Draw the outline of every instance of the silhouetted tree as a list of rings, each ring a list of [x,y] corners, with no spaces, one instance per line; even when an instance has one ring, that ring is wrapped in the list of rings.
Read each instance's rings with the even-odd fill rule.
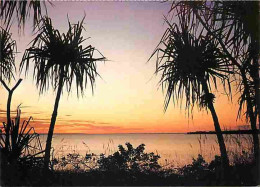
[[[198,23],[189,26],[189,20],[185,16],[180,14],[178,17],[179,23],[170,24],[166,18],[169,27],[164,34],[161,41],[152,55],[153,56],[157,53],[156,74],[161,73],[160,83],[165,90],[166,88],[166,94],[164,106],[165,112],[171,99],[175,102],[176,101],[184,99],[186,100],[186,108],[188,112],[192,111],[194,104],[198,104],[200,108],[205,108],[210,110],[213,119],[221,154],[222,162],[224,168],[228,168],[229,164],[226,148],[218,118],[213,104],[215,97],[211,91],[212,85],[217,89],[217,81],[220,80],[226,89],[226,83],[229,85],[228,73],[231,73],[229,69],[227,58],[218,47],[218,41],[212,37],[205,30],[201,30]]]
[[[171,12],[176,12],[184,14],[192,20],[195,21],[199,21],[204,29],[207,30],[210,35],[219,42],[219,46],[226,55],[232,64],[235,75],[235,80],[237,84],[238,91],[240,92],[238,117],[240,117],[244,105],[246,117],[250,122],[253,137],[254,147],[254,152],[256,163],[256,177],[259,178],[260,158],[260,150],[258,133],[257,128],[257,118],[260,129],[260,124],[259,77],[259,9],[259,1],[218,1],[214,2],[210,1],[192,2],[183,1],[181,2],[174,2],[171,8]]]
[[[68,21],[69,25],[68,33],[61,33],[53,27],[52,23],[50,18],[46,17],[41,21],[43,22],[38,34],[32,42],[32,47],[26,50],[20,66],[21,71],[25,64],[26,72],[28,72],[30,61],[34,62],[34,78],[36,81],[36,85],[42,94],[44,90],[48,89],[50,84],[52,85],[53,89],[57,91],[55,103],[50,125],[46,144],[45,159],[45,168],[47,170],[50,158],[51,143],[57,115],[59,103],[63,87],[66,84],[67,92],[71,91],[72,82],[75,81],[77,90],[77,94],[79,97],[79,89],[83,95],[85,87],[90,84],[93,91],[96,76],[98,75],[96,68],[96,61],[104,61],[105,59],[101,54],[101,58],[94,58],[94,54],[95,48],[90,45],[84,47],[83,43],[85,40],[82,35],[83,27],[83,20],[73,25]]]

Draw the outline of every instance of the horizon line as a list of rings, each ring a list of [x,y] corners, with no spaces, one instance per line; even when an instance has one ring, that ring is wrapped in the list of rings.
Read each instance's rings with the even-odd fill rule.
[[[168,132],[164,133],[166,132],[147,133],[143,132],[145,133],[102,133],[104,134],[100,133],[54,133],[54,135],[57,134],[55,135],[60,134],[77,134],[92,135],[104,135],[119,134],[186,134],[189,132]],[[48,133],[38,133],[36,134],[44,135],[48,135]]]

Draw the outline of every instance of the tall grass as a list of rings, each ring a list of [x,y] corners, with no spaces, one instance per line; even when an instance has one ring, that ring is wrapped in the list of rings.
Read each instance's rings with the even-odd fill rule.
[[[248,134],[224,134],[224,140],[227,148],[227,152],[230,160],[230,164],[233,165],[237,163],[242,163],[246,162],[251,163],[254,161],[253,150],[253,139],[252,135]],[[203,135],[200,134],[197,140],[198,140],[199,146],[199,154],[203,156],[205,158],[209,157],[211,158],[215,156],[216,154],[217,149],[214,145],[210,145],[210,149],[209,150],[205,147],[208,147],[207,143],[208,138],[207,134]],[[218,143],[216,140],[216,144]]]
[[[98,168],[98,164],[97,161],[102,157],[111,155],[116,151],[113,139],[109,139],[107,143],[103,143],[102,147],[103,149],[102,153],[100,154],[94,154],[88,145],[83,140],[82,143],[86,149],[85,155],[80,154],[77,145],[72,145],[67,142],[66,142],[63,137],[60,142],[60,146],[59,146],[52,150],[51,168],[54,170],[62,171],[66,171],[67,170],[80,172],[93,170]]]

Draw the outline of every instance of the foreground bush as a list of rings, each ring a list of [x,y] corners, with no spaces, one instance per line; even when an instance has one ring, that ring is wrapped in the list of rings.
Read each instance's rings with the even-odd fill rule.
[[[105,155],[101,155],[101,157],[98,161],[99,165],[99,169],[103,171],[118,171],[116,170],[124,171],[145,172],[158,171],[161,167],[158,163],[159,155],[155,155],[152,151],[152,153],[144,153],[145,147],[144,143],[135,148],[130,143],[126,143],[127,149],[126,149],[121,145],[117,146],[119,147],[119,151],[116,152],[112,155],[110,155],[106,157]]]

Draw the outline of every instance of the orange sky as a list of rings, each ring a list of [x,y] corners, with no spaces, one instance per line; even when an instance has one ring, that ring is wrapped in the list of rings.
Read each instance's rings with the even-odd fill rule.
[[[78,99],[76,96],[76,91],[70,94],[64,93],[60,101],[58,116],[55,128],[55,133],[87,133],[91,134],[114,133],[136,133],[183,132],[201,130],[213,130],[213,123],[210,114],[205,111],[199,111],[194,108],[193,119],[189,119],[183,107],[170,105],[166,113],[163,113],[163,106],[164,96],[161,89],[158,85],[159,77],[154,76],[155,66],[155,58],[148,63],[146,63],[151,54],[159,41],[166,28],[163,22],[163,15],[166,15],[171,3],[147,2],[53,2],[54,7],[48,6],[48,14],[53,20],[55,27],[65,32],[68,27],[66,17],[68,13],[71,22],[80,20],[86,13],[85,26],[86,30],[84,37],[91,37],[85,44],[95,46],[109,60],[105,64],[101,63],[98,66],[99,74],[103,77],[97,79],[94,96],[90,89],[86,90],[85,96]],[[52,89],[40,96],[32,79],[32,72],[24,79],[24,74],[20,75],[24,80],[15,92],[13,97],[12,110],[22,103],[22,115],[24,119],[33,116],[32,124],[38,133],[47,133],[55,98],[55,94]],[[231,128],[236,128],[240,125],[246,124],[245,121],[236,121],[237,109],[237,96],[234,96],[232,104],[221,92],[218,91],[215,106],[222,127]],[[17,42],[19,52],[16,59],[17,67],[20,62],[24,51],[28,46],[29,42],[33,39],[32,29],[29,23],[25,28],[23,35],[18,35],[16,24],[13,24],[11,30],[13,37]],[[1,121],[5,121],[5,111],[7,94],[3,87],[0,87],[0,93],[1,97],[0,106],[0,117]]]

